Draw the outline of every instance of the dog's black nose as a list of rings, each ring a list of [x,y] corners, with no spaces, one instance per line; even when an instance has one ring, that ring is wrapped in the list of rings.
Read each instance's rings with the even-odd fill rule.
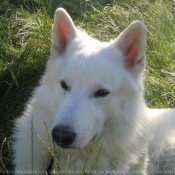
[[[65,147],[71,144],[75,140],[76,134],[74,130],[69,126],[68,126],[61,124],[56,126],[55,126],[52,131],[52,137],[53,139],[59,146],[64,147]]]

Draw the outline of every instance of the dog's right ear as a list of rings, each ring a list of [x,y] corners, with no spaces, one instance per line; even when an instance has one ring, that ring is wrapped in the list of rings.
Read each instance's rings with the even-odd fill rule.
[[[67,47],[70,43],[77,35],[76,30],[76,28],[71,18],[67,12],[62,8],[58,8],[56,11],[52,32],[52,41],[51,54],[51,58],[53,58],[58,57],[66,52]]]
[[[144,69],[146,60],[145,54],[146,42],[146,27],[143,23],[139,21],[136,21],[132,23],[120,34],[115,43],[122,52],[124,56],[124,61],[125,67],[133,73],[137,74],[138,73],[142,73]]]

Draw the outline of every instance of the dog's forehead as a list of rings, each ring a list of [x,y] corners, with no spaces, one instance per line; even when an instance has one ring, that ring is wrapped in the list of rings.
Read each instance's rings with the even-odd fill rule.
[[[100,87],[100,84],[104,85],[105,84],[109,84],[111,83],[111,79],[117,79],[117,73],[121,67],[117,62],[112,60],[117,59],[116,55],[112,55],[112,50],[107,46],[103,45],[100,47],[101,46],[91,47],[86,47],[82,49],[81,49],[68,58],[65,63],[65,69],[63,70],[61,78],[66,79],[69,81],[72,81],[72,84],[77,84],[78,86],[82,86],[85,84],[98,84]]]

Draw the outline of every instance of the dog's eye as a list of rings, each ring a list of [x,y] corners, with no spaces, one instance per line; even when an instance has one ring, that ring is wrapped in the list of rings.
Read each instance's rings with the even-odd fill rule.
[[[94,93],[94,97],[98,98],[99,97],[104,97],[108,95],[109,93],[109,91],[105,89],[100,89]]]
[[[62,81],[60,83],[62,88],[66,91],[70,90],[69,89],[69,88],[64,80],[60,80]]]

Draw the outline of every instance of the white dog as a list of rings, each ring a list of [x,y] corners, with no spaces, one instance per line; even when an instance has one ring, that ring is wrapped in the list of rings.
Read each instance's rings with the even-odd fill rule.
[[[14,148],[15,154],[14,159],[16,175],[22,172],[43,174],[48,167],[53,156],[48,147],[55,145],[54,150],[58,160],[54,159],[54,166],[58,165],[59,160],[59,167],[54,170],[64,174],[116,174],[120,175],[125,174],[173,174],[175,171],[175,110],[152,110],[145,107],[143,96],[144,91],[142,74],[144,70],[146,61],[145,55],[146,39],[146,27],[141,21],[135,21],[120,34],[118,38],[109,42],[102,42],[90,37],[85,33],[76,28],[71,18],[64,9],[59,8],[56,12],[53,28],[52,39],[51,54],[42,83],[35,91],[31,99],[23,116],[16,121],[16,130],[14,134],[15,140]],[[53,140],[54,144],[49,140]]]

